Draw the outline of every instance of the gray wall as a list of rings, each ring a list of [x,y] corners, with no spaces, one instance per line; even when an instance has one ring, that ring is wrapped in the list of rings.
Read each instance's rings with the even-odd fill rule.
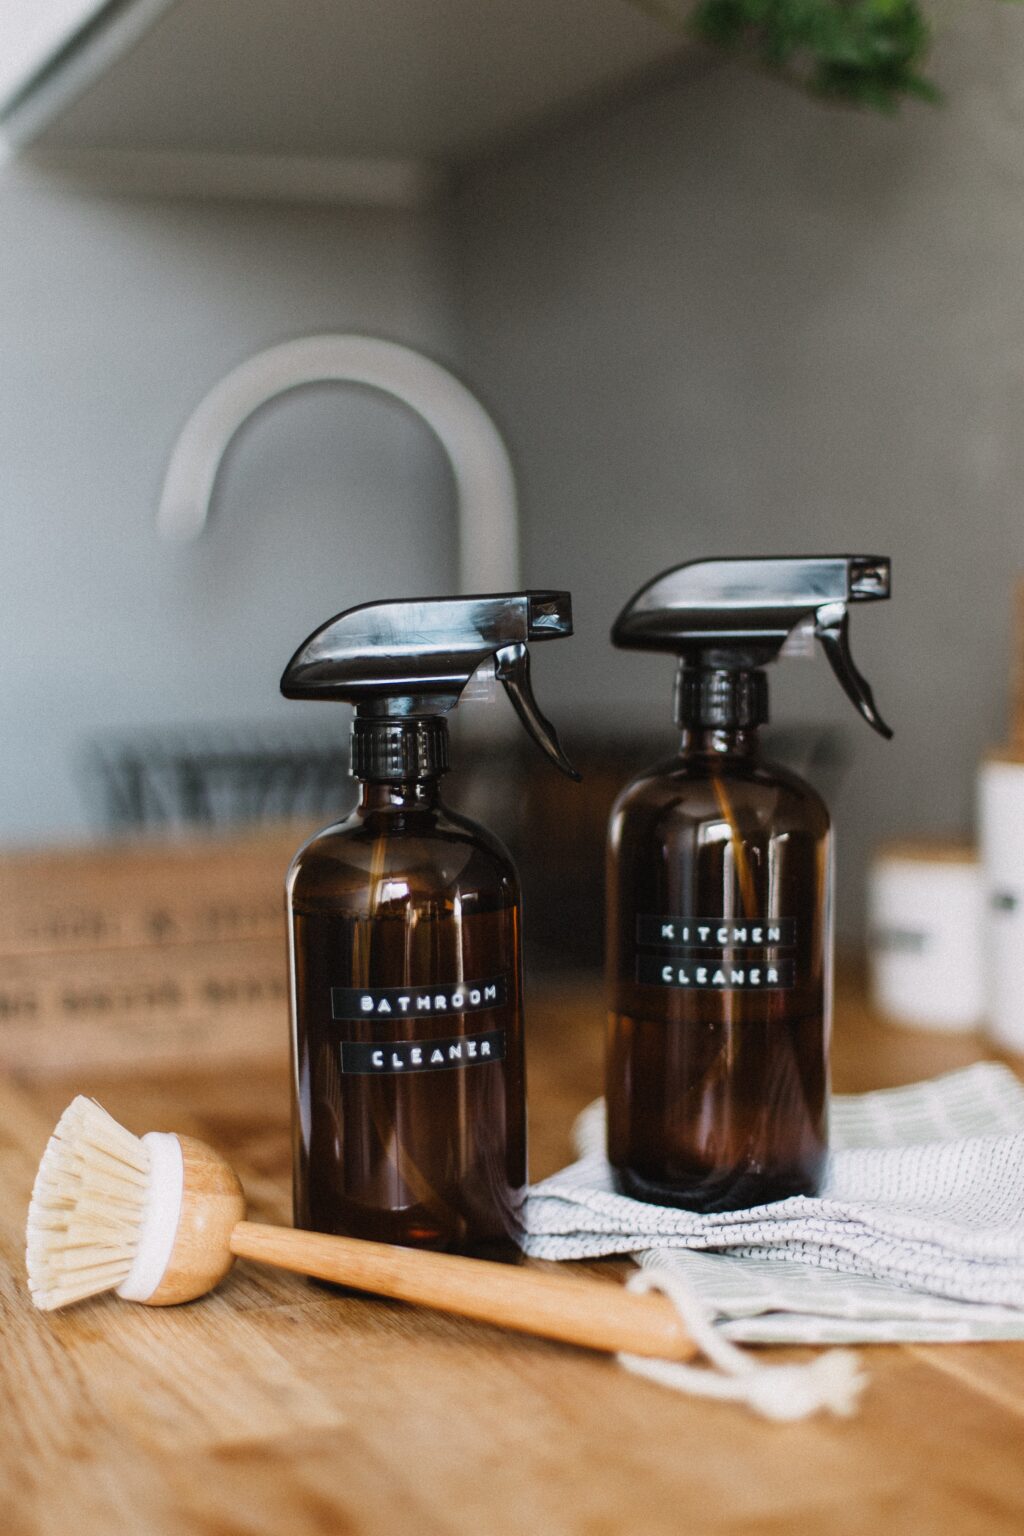
[[[312,706],[289,705],[277,697],[278,677],[293,648],[316,624],[372,591],[407,593],[449,587],[454,573],[453,500],[441,452],[423,424],[383,397],[337,387],[294,393],[269,406],[240,433],[224,467],[208,532],[200,542],[179,548],[159,542],[153,521],[165,465],[179,430],[200,398],[230,368],[269,343],[320,330],[369,330],[443,356],[449,349],[450,321],[435,225],[426,215],[85,197],[0,175],[0,518],[3,525],[0,834],[6,844],[79,835],[87,828],[81,764],[86,744],[132,726],[274,720],[304,727],[323,719]]]
[[[335,388],[282,400],[246,430],[226,464],[208,537],[187,549],[160,545],[152,521],[170,445],[198,398],[231,366],[275,340],[323,329],[361,329],[407,341],[453,363],[504,425],[521,474],[528,579],[575,589],[579,639],[537,656],[537,691],[558,720],[605,732],[669,722],[671,663],[614,654],[606,640],[609,620],[632,590],[657,569],[700,554],[856,548],[893,554],[895,601],[855,614],[855,650],[898,734],[888,747],[857,723],[822,662],[776,669],[778,716],[847,724],[856,761],[837,802],[846,931],[856,931],[863,862],[878,837],[967,826],[977,754],[1002,735],[1011,576],[1024,565],[1024,107],[1024,11],[972,0],[947,31],[937,58],[947,106],[911,108],[890,120],[825,108],[757,74],[698,52],[688,79],[627,107],[549,134],[465,175],[448,202],[429,215],[81,197],[0,177],[0,514],[3,518],[0,836],[8,844],[82,833],[86,824],[74,766],[87,739],[145,723],[314,718],[275,697],[280,668],[296,641],[326,615],[372,591],[443,590],[454,577],[450,487],[439,451],[422,427],[385,401]]]
[[[671,662],[612,652],[608,623],[632,590],[661,568],[699,555],[839,550],[891,553],[896,571],[893,602],[854,613],[854,650],[897,734],[888,746],[857,721],[822,660],[774,669],[778,716],[848,723],[856,758],[837,802],[843,932],[857,932],[863,867],[871,844],[891,834],[957,831],[971,822],[975,760],[1003,732],[1011,578],[1024,567],[1024,95],[1024,13],[974,0],[939,50],[938,69],[949,98],[942,110],[914,106],[891,120],[829,109],[736,66],[699,56],[688,81],[469,174],[456,194],[468,373],[491,401],[517,452],[524,496],[527,577],[574,589],[579,639],[544,658],[543,692],[554,713],[612,731],[670,719]]]

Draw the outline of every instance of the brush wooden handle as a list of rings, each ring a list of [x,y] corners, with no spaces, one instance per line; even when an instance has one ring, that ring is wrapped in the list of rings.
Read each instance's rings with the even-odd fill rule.
[[[234,1229],[229,1242],[234,1256],[508,1328],[598,1350],[681,1360],[697,1352],[670,1300],[662,1295],[632,1293],[614,1282],[574,1277],[446,1254],[242,1221]]]

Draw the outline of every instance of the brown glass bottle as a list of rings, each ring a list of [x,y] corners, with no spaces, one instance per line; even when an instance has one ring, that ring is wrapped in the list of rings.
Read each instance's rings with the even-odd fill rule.
[[[831,982],[831,884],[829,814],[816,792],[795,775],[759,760],[756,728],[684,728],[679,757],[631,782],[613,808],[609,837],[607,951],[609,1008],[607,1067],[608,1152],[621,1190],[635,1198],[708,1212],[742,1208],[816,1190],[826,1156]]]
[[[318,834],[298,853],[288,877],[293,987],[294,1203],[297,1226],[363,1238],[503,1258],[513,1257],[526,1181],[526,1110],[521,1008],[520,899],[515,868],[499,843],[480,827],[441,805],[436,773],[412,782],[364,782],[360,804],[347,820]]]

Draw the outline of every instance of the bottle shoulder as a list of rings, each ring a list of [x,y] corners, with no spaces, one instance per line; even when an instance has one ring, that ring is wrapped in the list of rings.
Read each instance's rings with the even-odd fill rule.
[[[724,816],[739,817],[747,827],[755,826],[774,833],[797,829],[822,837],[829,831],[830,817],[826,804],[815,788],[791,770],[761,757],[720,759],[697,755],[675,758],[643,772],[624,787],[614,803],[611,815],[612,834],[630,825],[666,826],[721,821]]]
[[[466,891],[489,891],[509,902],[519,899],[518,875],[511,858],[498,839],[485,828],[443,806],[399,812],[355,812],[315,834],[297,852],[288,871],[286,889],[292,903],[364,892],[371,882],[391,884],[391,900],[401,900],[403,886],[408,900],[431,895],[457,896]]]

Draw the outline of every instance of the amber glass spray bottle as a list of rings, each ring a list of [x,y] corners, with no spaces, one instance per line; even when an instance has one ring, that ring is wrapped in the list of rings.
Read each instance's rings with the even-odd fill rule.
[[[620,1190],[636,1198],[708,1212],[743,1208],[815,1191],[826,1157],[831,996],[831,838],[827,808],[809,784],[761,758],[756,729],[768,718],[765,664],[775,659],[794,630],[811,626],[847,695],[870,724],[888,738],[866,681],[855,668],[848,646],[848,604],[889,597],[889,561],[871,556],[698,561],[669,570],[642,589],[620,614],[611,634],[616,646],[677,653],[676,718],[683,734],[678,757],[639,776],[620,794],[611,816],[608,858],[607,958],[609,1010],[607,1069],[608,1153]]]
[[[293,1038],[294,1213],[297,1226],[388,1242],[497,1257],[513,1256],[527,1178],[519,879],[507,853],[490,833],[442,805],[438,784],[449,763],[446,720],[477,669],[492,667],[529,733],[560,768],[577,778],[531,693],[527,643],[571,635],[571,601],[568,592],[526,593],[366,604],[337,616],[304,642],[284,673],[281,690],[292,699],[332,699],[353,704],[352,773],[362,784],[360,803],[348,819],[321,832],[298,852],[288,876]]]

